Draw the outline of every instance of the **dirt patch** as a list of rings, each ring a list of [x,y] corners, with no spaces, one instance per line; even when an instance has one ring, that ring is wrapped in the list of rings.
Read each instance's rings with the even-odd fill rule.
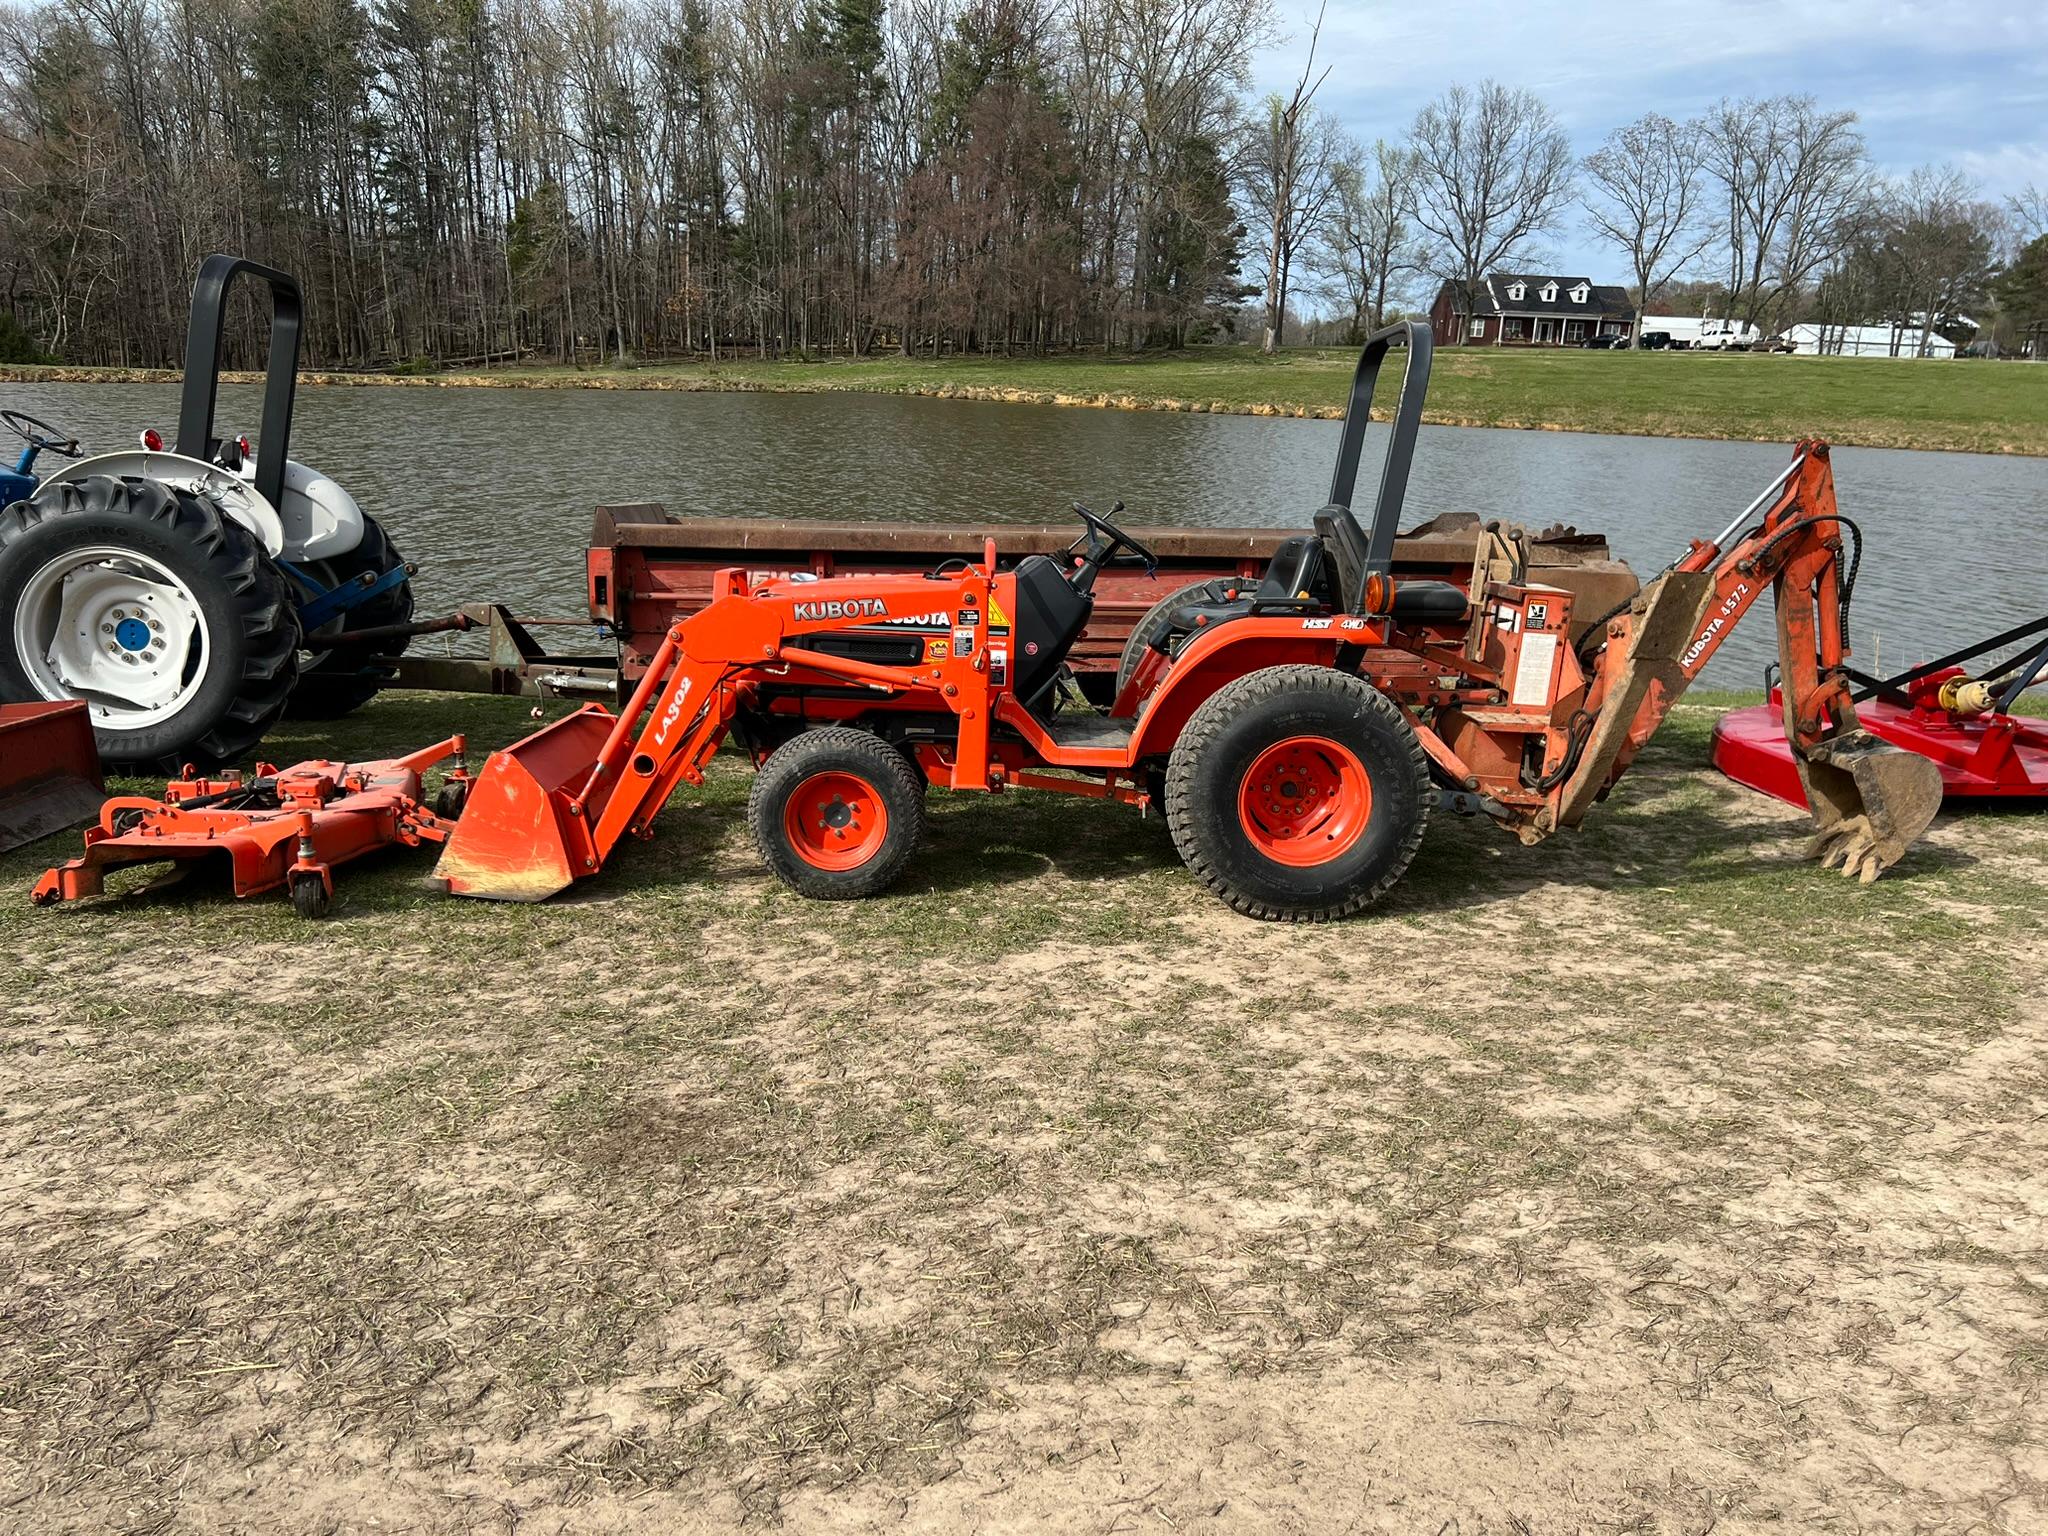
[[[2040,1397],[2048,1371],[2048,1008],[2036,952],[2044,849],[2011,818],[1944,822],[1901,877],[1854,889],[1798,863],[1793,819],[1688,767],[1681,733],[1577,839],[1524,851],[1469,823],[1435,827],[1411,878],[1369,919],[1300,931],[1236,919],[1184,877],[1160,828],[1094,805],[939,800],[932,847],[903,891],[864,906],[808,905],[776,889],[746,856],[733,768],[577,899],[529,909],[434,900],[404,861],[350,873],[335,920],[317,927],[212,896],[0,919],[0,1497],[10,1530],[699,1531],[756,1521],[837,1530],[2029,1530],[2048,1522]]]

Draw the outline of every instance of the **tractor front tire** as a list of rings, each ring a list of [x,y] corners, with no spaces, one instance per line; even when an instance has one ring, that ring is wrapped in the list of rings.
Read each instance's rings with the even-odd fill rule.
[[[748,824],[763,860],[780,881],[804,896],[838,901],[872,896],[892,885],[924,840],[925,788],[922,777],[899,750],[868,731],[835,727],[805,730],[774,751],[758,772],[748,802]]]
[[[1266,920],[1316,922],[1347,917],[1371,905],[1400,879],[1420,846],[1434,797],[1426,755],[1407,720],[1390,700],[1357,677],[1320,665],[1285,665],[1258,670],[1225,685],[1195,710],[1172,753],[1166,777],[1166,818],[1177,849],[1195,876],[1236,911]]]
[[[206,766],[235,761],[254,748],[281,714],[294,682],[300,633],[289,583],[255,538],[210,499],[139,477],[92,476],[51,484],[0,512],[0,702],[82,697],[90,706],[98,752],[105,763],[174,773],[185,763]]]
[[[366,703],[388,684],[389,674],[380,661],[402,654],[410,642],[407,636],[391,640],[309,651],[300,658],[298,681],[287,703],[286,714],[291,718],[322,720],[340,718]],[[308,574],[332,587],[366,577],[373,581],[405,563],[377,520],[364,515],[363,536],[352,552],[307,565]],[[409,576],[380,594],[340,613],[323,628],[330,632],[351,631],[411,623],[415,607]]]

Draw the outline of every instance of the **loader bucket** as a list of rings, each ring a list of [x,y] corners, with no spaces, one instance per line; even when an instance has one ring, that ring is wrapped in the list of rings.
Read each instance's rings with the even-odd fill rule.
[[[85,702],[62,701],[47,703],[0,704],[0,853],[95,819],[105,796],[94,737]]]
[[[1942,805],[1943,785],[1940,768],[1929,759],[1906,751],[1859,727],[1829,737],[1802,754],[1795,748],[1794,758],[1818,830],[1808,844],[1808,854],[1866,883],[1898,860],[1929,826]]]
[[[614,719],[607,711],[591,706],[551,723],[516,744],[493,753],[475,779],[461,815],[437,865],[433,879],[448,893],[504,901],[538,902],[562,891],[596,867],[587,820],[570,806],[598,758]]]

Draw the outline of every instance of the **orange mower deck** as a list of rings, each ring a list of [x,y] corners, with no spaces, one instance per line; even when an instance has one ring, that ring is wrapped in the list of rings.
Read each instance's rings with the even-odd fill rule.
[[[324,916],[333,897],[333,868],[383,848],[446,842],[467,791],[469,779],[460,764],[464,738],[456,736],[402,758],[354,764],[314,760],[281,769],[260,763],[252,780],[235,770],[213,779],[189,776],[168,784],[164,798],[116,797],[104,802],[98,825],[85,833],[85,855],[47,871],[34,886],[32,901],[41,905],[101,895],[109,868],[164,862],[173,866],[152,887],[182,878],[201,861],[226,861],[236,897],[250,897],[287,887],[301,916]],[[457,763],[438,799],[439,813],[421,803],[423,771],[449,759]]]

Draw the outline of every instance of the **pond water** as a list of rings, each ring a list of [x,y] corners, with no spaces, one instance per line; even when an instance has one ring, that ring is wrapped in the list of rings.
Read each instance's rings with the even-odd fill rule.
[[[582,553],[595,503],[654,501],[681,515],[1057,523],[1077,497],[1104,511],[1121,497],[1129,523],[1303,528],[1326,495],[1339,424],[1288,419],[1112,411],[874,396],[310,387],[299,394],[293,454],[339,479],[422,569],[416,584],[422,614],[485,598],[506,601],[522,612],[576,614],[582,603]],[[2048,541],[2048,459],[1840,448],[1834,458],[1842,511],[1862,526],[1868,543],[1851,622],[1858,665],[1892,671],[2048,610],[2040,553]],[[1405,523],[1449,510],[1599,531],[1644,576],[1676,556],[1691,537],[1715,534],[1786,464],[1786,445],[1427,427],[1417,448]],[[102,449],[128,443],[143,426],[175,429],[173,385],[0,385],[0,405],[36,413]],[[1721,687],[1756,687],[1776,642],[1762,612],[1721,650],[1702,681]],[[220,428],[253,432],[261,413],[255,388],[222,390]]]

